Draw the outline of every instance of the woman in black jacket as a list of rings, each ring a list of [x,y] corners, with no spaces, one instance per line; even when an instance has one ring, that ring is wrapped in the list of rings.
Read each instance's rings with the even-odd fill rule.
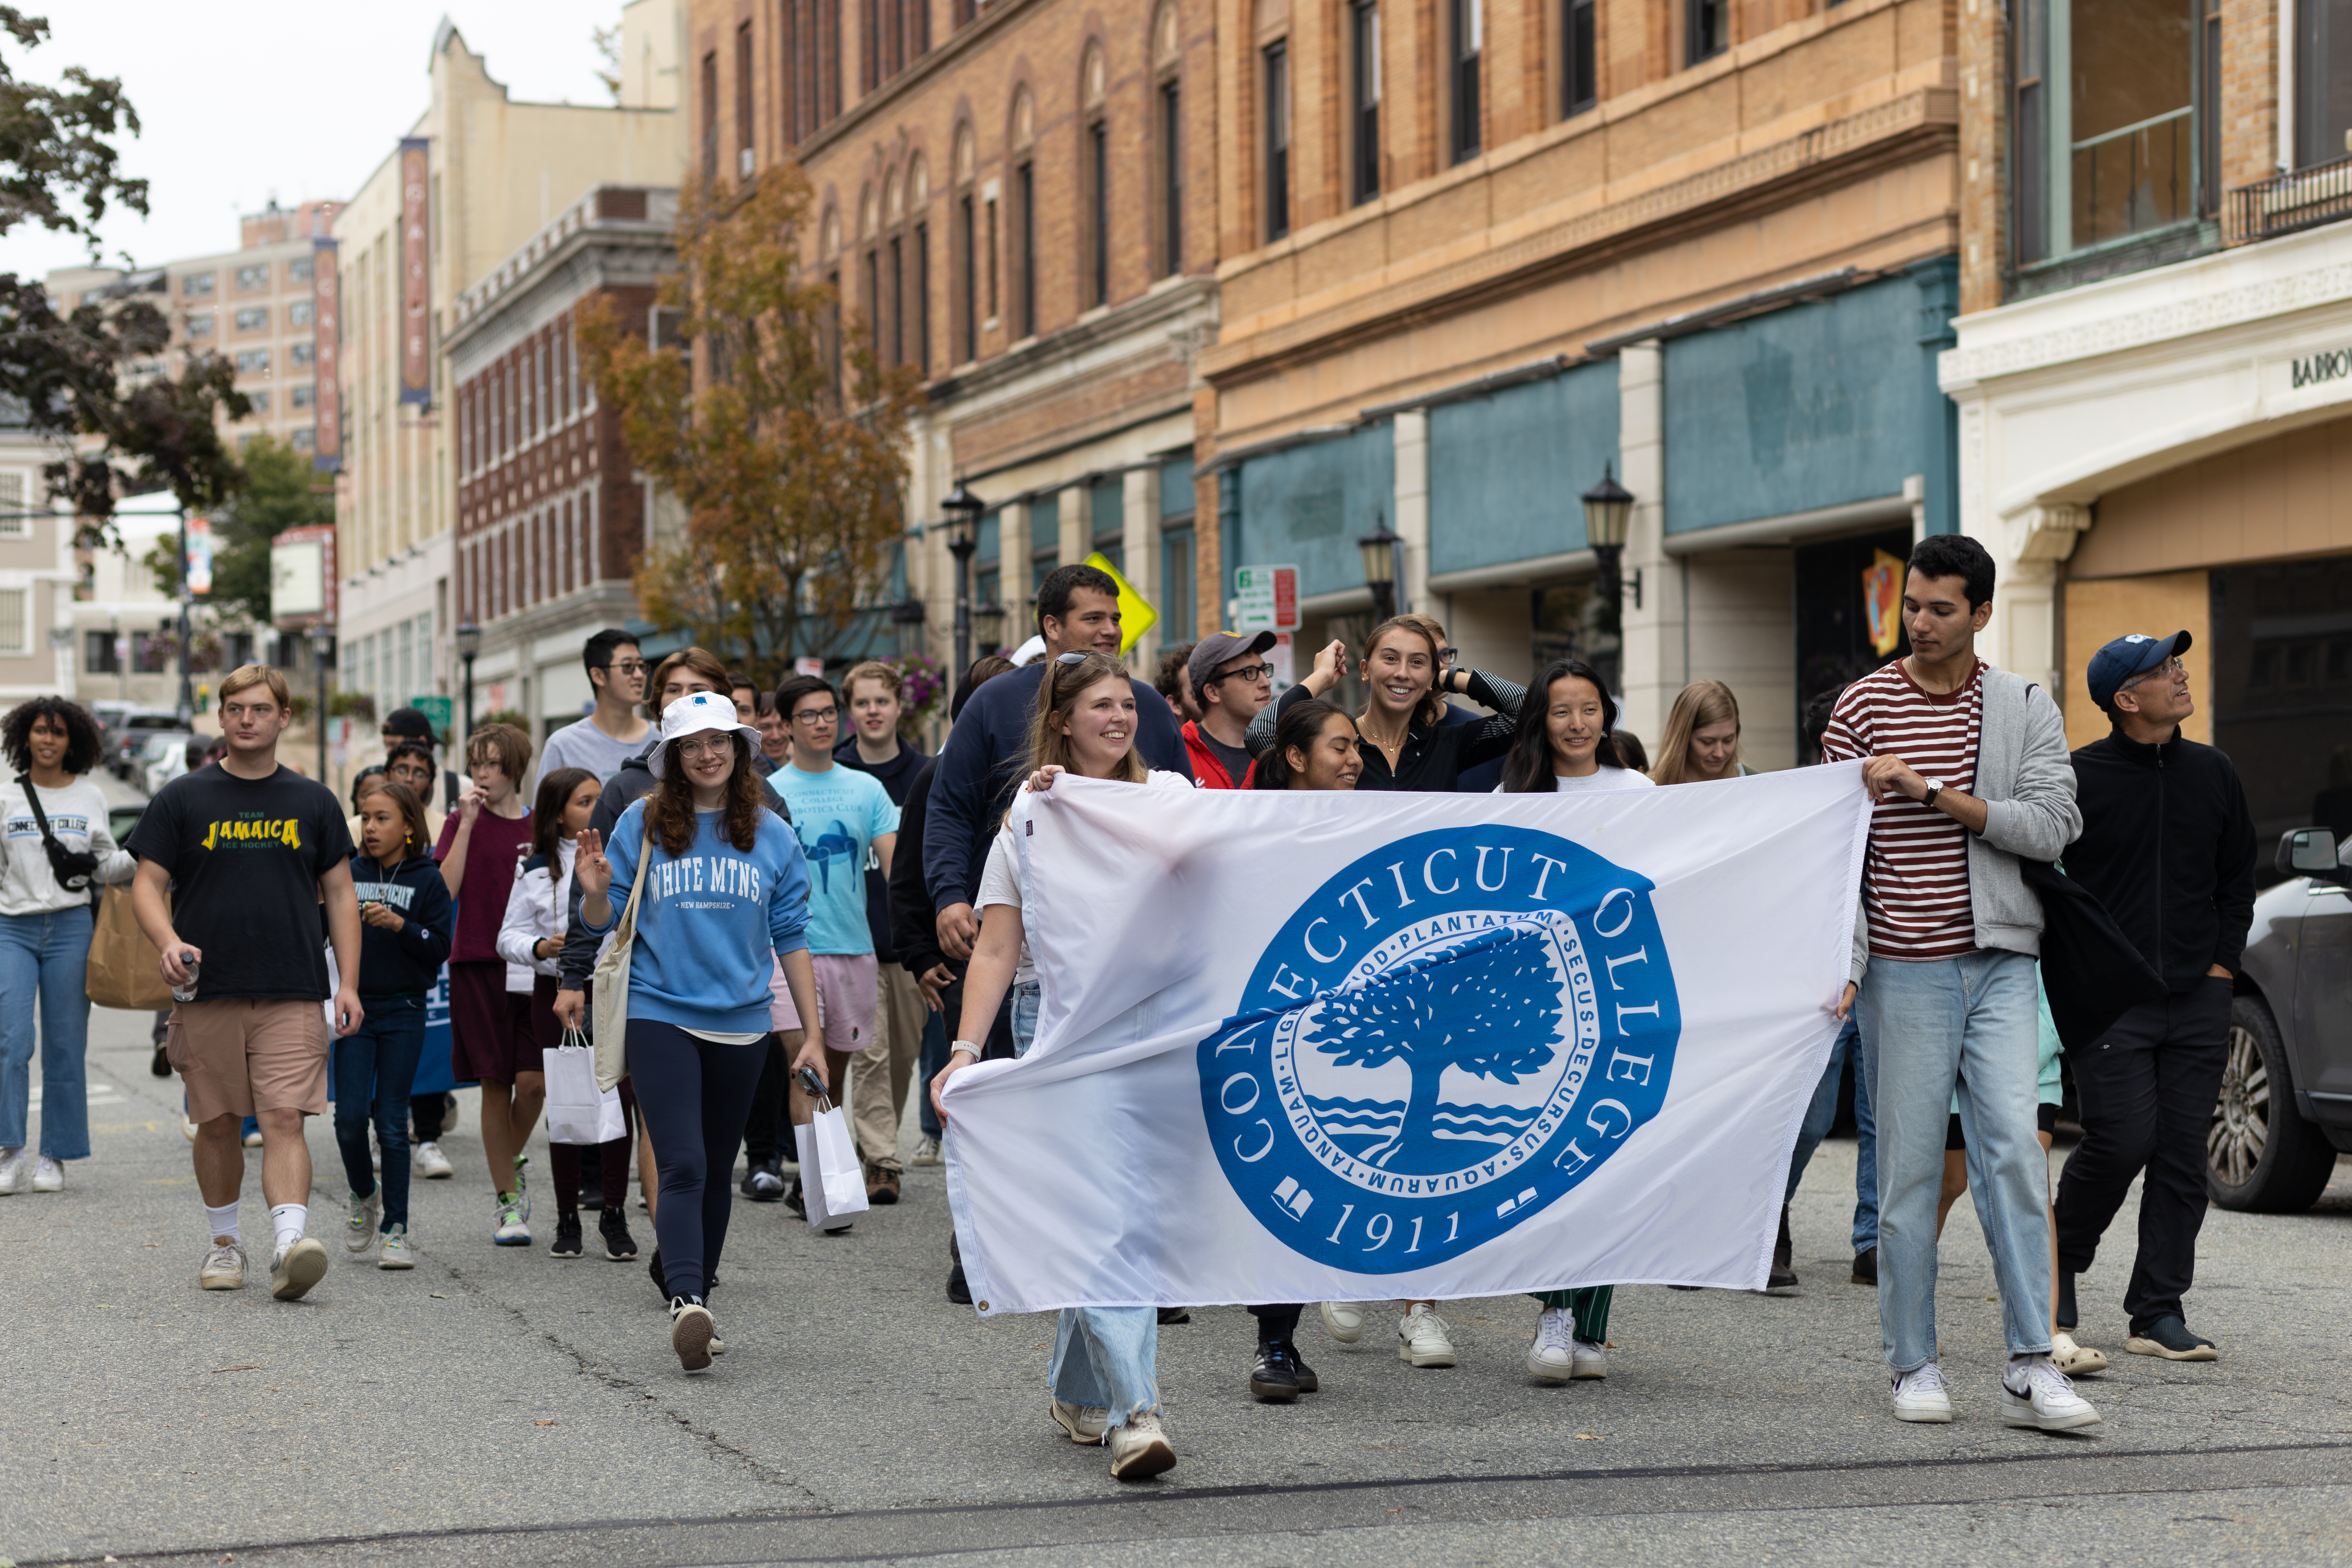
[[[334,1043],[335,1134],[350,1184],[344,1247],[362,1254],[382,1239],[378,1268],[401,1270],[414,1267],[407,1237],[410,1167],[407,1122],[410,1093],[424,1040],[426,996],[451,949],[454,905],[435,859],[422,801],[408,786],[379,774],[364,782],[358,799],[361,844],[351,867],[362,921],[358,987],[366,1018],[360,1030]],[[377,1222],[379,1197],[367,1141],[371,1114],[382,1156],[381,1230]]]
[[[1364,766],[1357,789],[1427,793],[1452,793],[1463,770],[1501,757],[1509,748],[1525,689],[1481,670],[1442,669],[1438,643],[1419,617],[1398,616],[1374,626],[1365,647],[1361,668],[1368,689],[1368,704],[1356,720]],[[1335,641],[1318,657],[1313,673],[1257,715],[1245,738],[1254,755],[1266,752],[1284,710],[1303,700],[1323,697],[1345,673],[1345,644]],[[1494,716],[1466,723],[1448,723],[1445,693],[1461,693],[1494,710]]]

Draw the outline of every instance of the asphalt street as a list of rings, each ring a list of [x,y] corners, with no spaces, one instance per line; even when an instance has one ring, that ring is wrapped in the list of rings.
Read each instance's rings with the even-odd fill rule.
[[[1295,1406],[1259,1406],[1244,1393],[1253,1321],[1237,1308],[1205,1309],[1161,1333],[1160,1375],[1178,1468],[1141,1486],[1111,1482],[1102,1450],[1072,1446],[1045,1417],[1045,1319],[979,1319],[944,1300],[948,1220],[940,1170],[910,1171],[904,1202],[821,1238],[780,1206],[740,1204],[713,1306],[729,1351],[708,1376],[680,1374],[643,1266],[549,1256],[554,1206],[541,1185],[533,1248],[493,1248],[488,1181],[471,1113],[446,1142],[458,1177],[416,1185],[413,1273],[337,1264],[304,1302],[274,1303],[266,1291],[200,1292],[203,1227],[173,1081],[150,1077],[144,1016],[96,1014],[90,1057],[95,1158],[70,1165],[64,1193],[0,1197],[0,1562],[646,1565],[939,1560],[1011,1564],[1127,1560],[1235,1564],[1615,1563],[2352,1563],[2352,1397],[2341,1372],[2352,1277],[2352,1160],[2310,1214],[2209,1219],[2191,1321],[2222,1347],[2218,1363],[2178,1364],[2123,1353],[2126,1231],[2082,1283],[2084,1331],[2116,1364],[2084,1385],[2106,1424],[2061,1437],[2000,1426],[1999,1307],[1974,1215],[1961,1204],[1945,1242],[1938,1315],[1958,1418],[1949,1426],[1904,1426],[1888,1416],[1873,1292],[1847,1282],[1853,1144],[1824,1144],[1796,1206],[1798,1295],[1619,1291],[1608,1381],[1539,1386],[1521,1365],[1538,1309],[1525,1298],[1450,1303],[1460,1364],[1417,1372],[1398,1361],[1387,1315],[1352,1348],[1331,1343],[1310,1311],[1300,1342],[1324,1387]],[[330,1129],[313,1121],[313,1231],[333,1240],[343,1188]],[[248,1157],[245,1232],[267,1237],[256,1150]]]

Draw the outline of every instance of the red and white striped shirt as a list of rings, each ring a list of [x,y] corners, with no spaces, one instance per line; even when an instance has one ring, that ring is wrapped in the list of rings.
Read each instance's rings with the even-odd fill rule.
[[[1944,812],[1891,790],[1874,807],[1866,856],[1864,892],[1873,957],[1920,962],[1955,956],[1976,950],[1964,826]],[[1923,777],[1941,779],[1948,787],[1972,793],[1979,747],[1984,663],[1979,660],[1965,685],[1952,694],[1930,694],[1913,682],[1899,658],[1848,687],[1837,705],[1822,743],[1824,761],[1854,760],[1889,754],[1898,756]]]

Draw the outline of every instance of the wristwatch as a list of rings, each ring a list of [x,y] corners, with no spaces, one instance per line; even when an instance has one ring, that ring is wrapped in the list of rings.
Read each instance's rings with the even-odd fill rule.
[[[977,1059],[984,1055],[983,1047],[978,1043],[961,1039],[951,1042],[950,1055],[959,1052],[968,1053]]]
[[[1944,781],[1931,777],[1927,780],[1927,790],[1921,800],[1923,805],[1932,807],[1946,786]]]

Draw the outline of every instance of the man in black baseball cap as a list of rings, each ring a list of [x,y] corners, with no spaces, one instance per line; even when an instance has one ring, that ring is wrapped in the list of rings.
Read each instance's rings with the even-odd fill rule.
[[[1272,668],[1262,657],[1276,641],[1276,634],[1267,629],[1247,636],[1229,631],[1213,632],[1196,642],[1186,662],[1185,680],[1203,717],[1185,723],[1181,731],[1195,778],[1202,788],[1247,788],[1254,763],[1245,742],[1247,726],[1272,698]]]
[[[2144,1167],[2137,1255],[2123,1299],[2130,1321],[2127,1351],[2179,1361],[2213,1361],[2215,1347],[2186,1328],[2183,1299],[2193,1279],[2196,1243],[2206,1207],[2206,1135],[2222,1076],[2234,985],[2253,905],[2254,829],[2242,787],[2227,755],[2180,734],[2195,708],[2182,655],[2193,640],[2186,629],[2165,637],[2132,635],[2109,641],[2088,661],[2088,695],[2111,718],[2111,735],[2072,753],[2084,830],[2063,854],[2065,872],[2096,894],[2125,933],[2165,980],[2170,994],[2127,1010],[2092,1049],[2070,1052],[2086,1138],[2066,1162],[2055,1203],[2059,1328],[2071,1331],[2077,1321],[2074,1277],[2091,1267],[2098,1243]]]

